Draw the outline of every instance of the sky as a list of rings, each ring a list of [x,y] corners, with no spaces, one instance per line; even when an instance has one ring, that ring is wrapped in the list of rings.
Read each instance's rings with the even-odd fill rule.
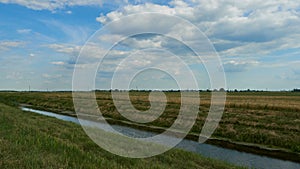
[[[190,77],[194,76],[198,84],[198,89],[207,89],[212,87],[210,79],[214,74],[207,73],[205,65],[213,57],[219,56],[222,68],[212,71],[224,73],[226,85],[219,85],[228,89],[288,90],[300,87],[300,3],[296,1],[275,0],[202,0],[137,1],[73,0],[0,0],[0,90],[29,90],[29,85],[32,90],[72,90],[74,68],[90,67],[92,63],[101,63],[96,73],[95,89],[124,88],[145,89],[178,89],[178,82],[182,84],[184,89],[194,89]],[[200,42],[216,54],[209,55],[199,62],[195,60],[196,55],[189,46]],[[148,33],[133,35],[119,41],[121,37],[141,30],[148,30],[163,31],[164,35]],[[191,28],[189,24],[177,24],[172,20],[172,16],[180,18],[195,26],[203,35]],[[166,15],[166,17],[149,16],[140,18],[140,13],[156,13]],[[110,23],[120,20],[116,27]],[[135,15],[125,22],[125,17]],[[105,53],[105,49],[110,49],[110,53]],[[150,67],[157,69],[144,70]]]

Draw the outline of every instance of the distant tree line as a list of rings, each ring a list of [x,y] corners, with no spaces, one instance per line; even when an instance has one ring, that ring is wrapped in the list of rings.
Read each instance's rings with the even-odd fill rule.
[[[300,89],[293,89],[293,92],[300,92]]]
[[[264,90],[250,90],[252,89],[240,90],[235,89],[233,90],[227,90],[223,88],[219,88],[221,89],[203,89],[199,90],[193,89],[186,89],[182,90],[176,89],[163,90],[155,89],[154,90],[148,89],[137,89],[139,90],[133,89],[125,90],[121,89],[117,89],[101,90],[94,90],[92,91],[101,92],[150,92],[154,91],[171,92],[261,92]]]
[[[265,90],[246,89],[239,90],[237,89],[227,89],[222,88],[218,89],[201,89],[203,90],[187,89],[181,90],[177,89],[161,90],[157,89],[153,90],[149,89],[140,89],[138,90],[134,89],[126,90],[118,89],[100,90],[95,90],[93,91],[100,92],[149,92],[154,91],[171,92],[264,92],[268,91],[267,89]],[[300,92],[300,89],[294,89],[292,90],[281,90],[281,92]]]

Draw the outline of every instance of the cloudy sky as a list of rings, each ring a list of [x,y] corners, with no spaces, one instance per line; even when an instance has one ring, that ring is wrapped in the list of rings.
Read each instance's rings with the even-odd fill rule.
[[[161,88],[166,89],[176,88],[175,81],[168,72],[173,72],[177,81],[185,81],[185,88],[193,88],[184,77],[187,71],[179,65],[183,60],[188,66],[202,89],[210,88],[209,80],[203,64],[209,61],[209,56],[198,63],[193,60],[191,49],[179,40],[185,40],[192,43],[200,39],[197,35],[184,24],[171,26],[172,21],[168,22],[162,17],[138,18],[107,28],[109,33],[97,35],[96,31],[103,29],[112,22],[133,14],[148,13],[157,13],[180,17],[188,21],[199,29],[215,49],[220,58],[226,76],[227,88],[232,89],[261,89],[275,90],[300,88],[300,5],[299,1],[273,0],[205,0],[135,1],[75,0],[0,0],[0,90],[28,90],[28,85],[33,90],[72,90],[72,78],[77,59],[82,48],[85,56],[77,65],[77,67],[85,67],[102,59],[103,63],[99,68],[96,79],[96,88],[111,88],[111,80],[115,72],[119,69],[117,83],[122,83],[126,76],[135,76],[130,85],[134,88]],[[148,28],[165,32],[168,36],[153,34],[142,34],[130,36],[120,42],[103,58],[105,45],[112,44],[129,32],[139,31]],[[163,72],[154,69],[144,72],[135,72],[149,66],[168,69]],[[181,37],[176,40],[170,36]]]

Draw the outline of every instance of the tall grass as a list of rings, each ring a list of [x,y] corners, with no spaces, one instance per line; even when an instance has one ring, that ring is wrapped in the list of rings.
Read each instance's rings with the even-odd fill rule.
[[[87,137],[80,126],[70,122],[61,121],[57,119],[27,112],[23,112],[16,107],[8,106],[0,103],[0,169],[25,168],[108,168],[126,168],[130,169],[141,168],[218,168],[239,168],[222,162],[202,157],[195,154],[179,150],[172,150],[158,156],[145,159],[130,159],[114,155],[100,148]]]

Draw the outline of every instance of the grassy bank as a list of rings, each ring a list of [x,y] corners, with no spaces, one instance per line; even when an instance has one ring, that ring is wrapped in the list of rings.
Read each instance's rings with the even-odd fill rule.
[[[274,148],[283,149],[292,152],[300,153],[300,93],[286,92],[236,92],[232,93],[227,93],[227,99],[224,113],[219,125],[212,137],[239,142],[262,145],[269,148]],[[24,103],[32,105],[36,108],[58,112],[62,112],[69,113],[74,111],[71,92],[35,93],[25,93],[0,93],[0,98],[9,104],[15,104]],[[152,122],[147,124],[151,126],[167,127],[171,126],[177,117],[180,106],[180,93],[173,92],[166,93],[168,101],[165,111],[159,118]],[[97,92],[97,101],[100,109],[104,116],[110,118],[120,120],[127,120],[116,110],[109,92]],[[190,133],[199,133],[207,116],[210,105],[210,93],[205,92],[201,92],[200,97],[201,101],[197,120]],[[132,104],[139,110],[145,110],[149,109],[150,105],[148,98],[149,92],[130,92]]]
[[[214,160],[208,159],[195,154],[179,150],[172,150],[159,156],[143,159],[132,159],[120,157],[112,154],[100,148],[88,138],[80,126],[70,122],[61,121],[57,119],[36,114],[22,111],[16,107],[10,106],[0,103],[0,169],[23,168],[131,168],[188,168],[239,168],[228,164]]]

